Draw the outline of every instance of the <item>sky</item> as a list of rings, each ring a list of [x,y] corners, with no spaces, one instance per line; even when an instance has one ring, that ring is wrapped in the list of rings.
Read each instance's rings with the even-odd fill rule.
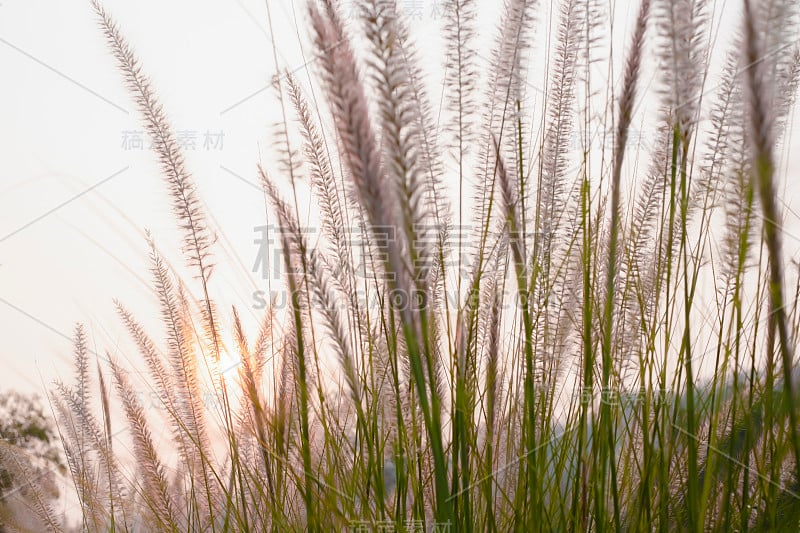
[[[114,310],[113,299],[120,299],[151,331],[160,332],[156,303],[150,287],[148,248],[143,231],[149,230],[167,259],[180,269],[179,237],[170,208],[170,201],[136,111],[107,48],[88,1],[2,0],[0,6],[0,213],[0,366],[0,387],[40,392],[55,379],[71,374],[71,335],[76,322],[85,323],[94,353],[126,353],[127,335]],[[302,81],[313,69],[313,57],[308,48],[304,0],[232,0],[227,2],[142,0],[137,2],[107,0],[104,4],[134,48],[172,122],[219,239],[215,250],[218,266],[212,282],[222,310],[236,302],[251,332],[261,315],[252,293],[265,285],[262,273],[252,271],[258,252],[258,227],[265,224],[264,198],[256,175],[257,162],[276,169],[269,156],[280,114],[271,81],[278,71],[292,70]],[[441,78],[440,0],[401,1],[427,70]],[[795,134],[781,152],[786,177],[794,177],[800,165]],[[480,31],[490,39],[499,16],[498,3],[483,1]],[[734,29],[735,2],[716,2],[723,35]],[[627,32],[625,22],[635,15],[633,3],[617,4],[619,20],[614,34],[621,44]],[[796,227],[800,206],[784,189],[788,228]],[[787,235],[787,255],[797,254],[798,237]],[[534,100],[539,90],[534,77],[530,84]],[[791,131],[797,130],[797,117],[793,115]]]
[[[0,322],[4,338],[0,352],[4,369],[0,385],[34,391],[69,372],[70,340],[75,322],[85,323],[97,353],[114,349],[125,335],[114,313],[113,297],[123,301],[144,323],[156,326],[149,271],[148,250],[143,231],[148,228],[167,257],[179,265],[178,239],[168,197],[132,101],[123,85],[88,2],[3,1],[0,7],[0,61],[4,71],[0,94],[1,149],[0,178]],[[263,146],[270,144],[272,124],[277,120],[270,80],[276,71],[264,2],[116,2],[104,3],[138,54],[172,122],[202,196],[221,228],[219,245],[234,251],[218,253],[222,265],[238,262],[244,267],[215,275],[218,292],[238,297],[245,305],[260,274],[250,272],[254,259],[254,227],[264,224],[264,201],[254,172]],[[293,6],[289,1],[270,3],[281,68],[297,68],[305,64],[299,50]]]

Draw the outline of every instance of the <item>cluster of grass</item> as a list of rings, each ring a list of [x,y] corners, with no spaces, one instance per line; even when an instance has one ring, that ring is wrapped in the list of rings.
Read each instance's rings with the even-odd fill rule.
[[[334,0],[309,0],[308,17],[318,80],[307,90],[290,73],[278,80],[277,97],[283,113],[280,172],[257,168],[271,214],[279,221],[290,306],[287,310],[268,309],[254,343],[247,340],[235,308],[230,315],[240,365],[235,380],[221,374],[225,335],[210,281],[214,239],[169,122],[126,39],[97,0],[92,0],[100,25],[151,136],[180,226],[193,281],[180,280],[153,244],[151,268],[167,340],[158,344],[122,304],[118,307],[163,404],[161,420],[146,412],[126,370],[111,353],[94,380],[83,330],[75,339],[76,384],[59,384],[51,396],[86,529],[124,531],[436,530],[440,531],[733,530],[800,528],[800,463],[794,354],[800,320],[797,286],[788,284],[782,248],[776,153],[800,76],[800,8],[791,0],[746,0],[719,79],[710,75],[715,38],[713,3],[696,0],[643,0],[623,53],[622,73],[593,78],[597,62],[613,68],[611,40],[602,23],[605,4],[595,0],[561,0],[541,47],[534,38],[539,2],[507,0],[489,63],[477,51],[478,27],[475,0],[452,0],[443,11],[447,61],[438,120],[434,120],[426,81],[407,28],[392,0],[363,0],[359,17],[345,21]],[[323,238],[312,244],[303,230],[295,183],[307,175],[317,200]],[[531,54],[546,54],[546,97],[534,106],[525,97]],[[132,443],[133,469],[113,445],[113,405],[121,405]],[[654,124],[648,147],[630,141],[637,120]],[[153,423],[171,429],[171,451],[153,443]],[[209,411],[201,392],[210,382],[219,399]],[[648,62],[658,62],[652,79],[643,80]],[[591,137],[597,128],[611,132],[599,143]],[[58,527],[45,506],[47,525]]]

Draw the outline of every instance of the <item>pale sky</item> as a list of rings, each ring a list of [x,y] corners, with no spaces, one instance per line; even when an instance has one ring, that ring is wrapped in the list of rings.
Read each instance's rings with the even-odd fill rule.
[[[88,1],[4,0],[0,1],[0,245],[0,365],[0,386],[39,392],[56,377],[71,374],[71,335],[75,322],[85,322],[96,353],[124,345],[128,336],[114,312],[113,298],[119,299],[146,325],[157,340],[161,338],[156,303],[150,289],[149,261],[143,230],[149,228],[166,257],[180,267],[182,263],[170,201],[132,103],[96,23]],[[251,272],[257,251],[255,227],[265,224],[264,199],[257,186],[256,165],[261,158],[268,168],[276,168],[268,157],[279,113],[270,80],[276,73],[265,2],[252,0],[217,2],[181,0],[107,0],[104,4],[134,48],[185,147],[186,161],[221,238],[215,252],[218,268],[211,283],[221,311],[227,320],[231,303],[236,303],[253,336],[258,310],[253,309],[252,291],[265,285],[259,274]],[[269,0],[280,69],[296,70],[302,80],[310,50],[301,51],[297,32],[308,43],[304,0]],[[400,1],[400,7],[422,9],[411,25],[427,69],[440,77],[438,0]],[[481,19],[484,35],[491,40],[499,13],[498,2],[484,1]],[[794,158],[784,163],[792,179],[800,166],[797,150],[782,150]],[[797,256],[799,239],[790,232],[786,239],[787,256]],[[631,17],[631,7],[623,1],[616,9],[623,17]],[[786,212],[787,227],[797,227],[798,215]],[[738,2],[717,2],[718,13],[729,3],[737,7],[726,11],[736,15]],[[722,33],[729,35],[738,27],[729,22]],[[786,196],[796,214],[800,204]],[[623,38],[624,23],[614,33]],[[796,134],[790,143],[797,148]]]
[[[86,322],[98,353],[127,337],[114,313],[112,298],[120,298],[160,338],[152,295],[144,228],[150,229],[167,258],[182,266],[169,199],[134,107],[99,30],[88,2],[4,1],[0,7],[0,61],[4,72],[0,95],[0,147],[0,321],[5,338],[0,353],[6,370],[0,384],[31,390],[69,370],[70,338],[75,321]],[[235,176],[257,183],[255,170],[260,148],[272,140],[270,129],[275,119],[274,92],[267,88],[275,70],[264,2],[109,2],[104,3],[138,54],[184,146],[187,163],[211,212],[231,243],[222,238],[217,249],[218,274],[214,277],[216,292],[238,303],[245,318],[258,274],[249,273],[255,258],[253,227],[264,224],[264,201],[259,189]],[[270,3],[282,69],[302,67],[291,2]],[[236,260],[218,248],[234,248],[245,268],[225,268]],[[298,5],[298,16],[304,17],[306,11]]]

